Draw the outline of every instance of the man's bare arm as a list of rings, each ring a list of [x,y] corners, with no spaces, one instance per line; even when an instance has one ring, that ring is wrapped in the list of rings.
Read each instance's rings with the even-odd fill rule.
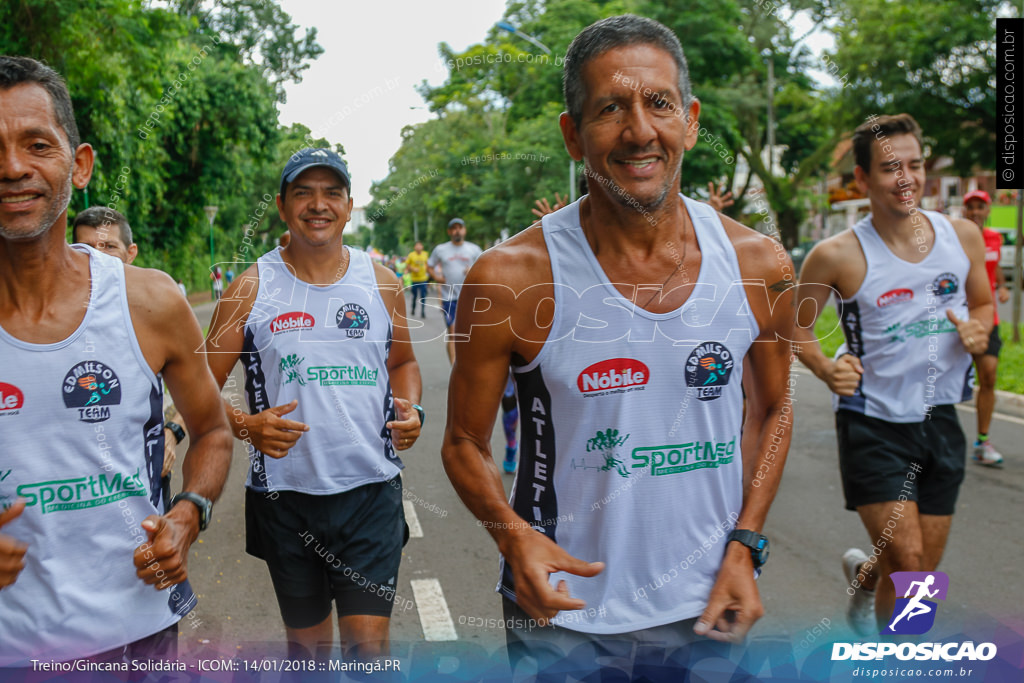
[[[816,246],[808,255],[801,270],[799,286],[796,291],[797,316],[793,339],[798,343],[793,346],[800,361],[820,379],[825,382],[835,394],[852,397],[859,385],[863,370],[860,360],[851,354],[846,354],[835,360],[825,356],[815,333],[815,323],[821,312],[828,303],[829,298],[835,291],[835,275],[840,266],[838,261],[843,258],[843,244],[834,237]],[[837,329],[831,333],[836,334],[842,333]]]
[[[566,571],[583,576],[594,576],[603,569],[602,563],[588,563],[574,558],[516,514],[507,501],[498,468],[490,451],[490,438],[507,378],[511,356],[532,357],[523,340],[543,338],[534,329],[524,329],[525,320],[535,320],[535,307],[543,298],[539,291],[529,300],[516,298],[516,292],[525,291],[540,269],[516,260],[500,247],[483,255],[471,269],[459,299],[456,321],[457,351],[449,385],[448,420],[441,454],[447,475],[462,500],[494,539],[512,571],[519,606],[536,619],[551,619],[558,611],[581,609],[586,604],[570,596],[563,581],[557,589],[550,586],[549,575],[556,571]],[[525,241],[522,233],[512,240]]]
[[[405,296],[401,283],[393,272],[381,265],[375,264],[375,273],[382,298],[390,313],[392,324],[392,341],[388,361],[388,374],[396,407],[396,418],[387,425],[392,431],[392,441],[396,450],[404,450],[412,446],[420,435],[421,427],[418,415],[411,405],[420,403],[422,382],[420,371],[411,340],[405,308]]]
[[[258,270],[254,264],[234,280],[216,306],[204,345],[206,359],[218,387],[223,387],[234,366],[238,362],[244,347],[244,330],[258,292]],[[297,400],[285,405],[272,407],[253,415],[226,400],[222,400],[223,409],[235,437],[248,443],[270,457],[284,457],[308,427],[303,423],[285,418],[297,405]]]
[[[744,386],[747,402],[741,449],[743,456],[743,502],[735,528],[761,532],[780,482],[792,434],[793,417],[789,387],[791,348],[795,316],[793,270],[787,255],[776,250],[774,243],[761,236],[744,235],[737,246],[748,299],[761,331],[744,360]],[[749,548],[739,543],[729,543],[706,609],[695,627],[696,632],[715,640],[739,643],[764,611],[754,580],[754,565]]]
[[[151,363],[159,358],[161,373],[190,436],[189,445],[184,458],[182,491],[191,491],[214,501],[219,497],[228,473],[232,446],[230,431],[223,414],[219,409],[220,396],[201,351],[202,336],[198,323],[188,303],[180,294],[175,283],[166,274],[127,267],[126,276],[129,305],[140,344]],[[160,588],[185,580],[188,549],[199,533],[199,511],[192,503],[182,501],[165,515],[148,517],[142,525],[151,540],[136,551],[135,562],[141,579]]]
[[[953,224],[965,253],[970,261],[970,267],[965,285],[965,292],[968,310],[968,320],[959,320],[951,311],[947,311],[947,317],[956,325],[958,333],[965,348],[971,354],[982,354],[988,346],[988,341],[994,321],[994,309],[991,288],[985,267],[985,247],[981,233],[973,222],[963,219],[952,219]]]

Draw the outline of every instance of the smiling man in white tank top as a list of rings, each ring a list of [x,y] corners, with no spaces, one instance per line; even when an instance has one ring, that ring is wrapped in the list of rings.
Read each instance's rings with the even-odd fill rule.
[[[870,117],[853,135],[856,183],[870,200],[871,214],[850,229],[821,242],[808,255],[801,273],[799,334],[801,361],[834,391],[840,466],[847,509],[858,511],[872,544],[871,556],[853,547],[842,557],[850,598],[847,615],[852,627],[865,637],[885,626],[895,604],[894,586],[887,576],[894,571],[935,571],[945,546],[964,469],[966,445],[953,405],[970,397],[971,354],[985,351],[994,317],[981,236],[972,222],[918,209],[926,181],[920,128],[910,115]],[[834,293],[845,340],[835,360],[825,357],[813,332],[816,315]]]
[[[699,103],[692,95],[680,42],[666,26],[628,14],[596,22],[577,36],[566,55],[565,92],[568,111],[559,120],[566,147],[573,159],[585,161],[590,193],[484,254],[469,273],[455,321],[459,343],[452,375],[443,458],[447,473],[464,502],[493,537],[502,555],[501,585],[512,663],[524,652],[545,667],[566,665],[564,657],[580,646],[569,668],[595,669],[595,660],[653,640],[677,649],[700,637],[739,643],[763,611],[754,576],[767,551],[761,531],[781,476],[790,436],[791,414],[786,398],[793,316],[791,263],[779,244],[680,194],[682,155],[697,143]],[[521,458],[511,500],[507,503],[488,443],[510,365],[514,372],[522,421]],[[552,624],[531,629],[529,619]]]
[[[67,211],[73,187],[84,188],[92,175],[93,149],[80,143],[66,86],[56,72],[29,58],[0,57],[0,358],[0,426],[5,448],[0,463],[0,667],[30,666],[30,660],[65,660],[87,657],[120,665],[149,657],[173,657],[177,642],[176,623],[197,604],[186,574],[189,547],[209,520],[211,502],[220,492],[230,464],[231,440],[216,387],[199,349],[202,334],[193,313],[171,278],[161,272],[133,267],[89,247],[66,245]],[[166,515],[159,481],[164,452],[161,377],[175,399],[191,439],[183,464],[183,491]]]
[[[221,386],[238,360],[243,359],[249,413],[224,403],[235,435],[249,446],[250,469],[246,484],[246,551],[267,561],[293,658],[328,654],[333,640],[332,603],[336,603],[341,644],[348,654],[366,660],[388,654],[389,627],[402,548],[407,535],[402,505],[399,451],[410,448],[418,437],[424,414],[418,404],[422,383],[407,327],[401,283],[391,270],[373,262],[365,252],[343,245],[343,231],[353,210],[348,169],[341,157],[332,150],[307,148],[292,154],[282,173],[277,206],[291,236],[287,244],[263,255],[231,284],[215,311],[206,343],[208,362]]]

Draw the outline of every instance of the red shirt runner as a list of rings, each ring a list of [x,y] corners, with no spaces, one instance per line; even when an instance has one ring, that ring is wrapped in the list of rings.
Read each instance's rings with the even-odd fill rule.
[[[997,299],[994,297],[997,286],[996,269],[998,268],[1003,240],[1002,235],[995,230],[987,228],[982,229],[985,246],[985,264],[988,277],[993,295],[994,319],[995,325],[999,324]]]

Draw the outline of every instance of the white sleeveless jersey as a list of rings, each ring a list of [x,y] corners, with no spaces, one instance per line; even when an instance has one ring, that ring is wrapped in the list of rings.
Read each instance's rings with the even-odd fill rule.
[[[351,258],[345,276],[327,287],[314,286],[297,279],[280,257],[280,247],[258,259],[259,290],[244,330],[243,360],[249,409],[253,414],[298,399],[298,408],[284,417],[310,426],[284,458],[270,458],[250,445],[250,469],[246,486],[258,491],[290,490],[322,496],[393,478],[403,467],[393,448],[386,422],[395,417],[387,364],[392,337],[391,316],[380,295],[370,257],[364,252],[346,247]]]
[[[164,455],[161,384],[145,360],[132,327],[125,290],[124,266],[119,260],[82,245],[73,246],[90,256],[91,289],[88,309],[80,326],[65,340],[50,344],[24,343],[0,329],[0,352],[4,360],[0,376],[0,440],[5,446],[0,461],[0,506],[9,507],[21,496],[28,503],[23,513],[0,531],[27,544],[25,567],[14,584],[0,591],[0,666],[29,666],[29,659],[68,660],[117,648],[170,626],[195,606],[195,598],[187,582],[159,592],[136,576],[133,551],[149,539],[139,525],[146,517],[162,513],[160,478]]]
[[[920,211],[930,221],[935,233],[934,245],[925,259],[916,264],[905,261],[892,253],[878,234],[869,215],[852,227],[865,255],[867,268],[864,280],[856,294],[846,300],[837,301],[837,309],[846,341],[837,353],[850,353],[861,359],[864,371],[859,388],[853,397],[834,397],[834,407],[897,423],[919,422],[925,418],[931,406],[953,404],[969,399],[972,359],[963,346],[955,327],[947,318],[946,310],[950,308],[959,319],[967,319],[968,311],[964,289],[970,264],[954,228],[945,216],[937,212]]]
[[[656,315],[630,303],[611,285],[581,231],[578,201],[542,219],[555,284],[555,322],[538,356],[528,365],[514,369],[521,417],[521,461],[510,501],[515,511],[574,557],[607,563],[604,572],[590,579],[559,572],[551,576],[552,586],[565,579],[571,595],[588,603],[585,610],[560,612],[552,623],[570,629],[594,633],[622,633],[695,617],[704,609],[742,503],[742,461],[740,445],[742,410],[742,361],[758,331],[742,283],[736,254],[716,213],[709,206],[683,197],[693,222],[702,257],[700,271],[688,279],[697,285],[679,310]],[[503,564],[499,591],[514,599],[511,570]]]

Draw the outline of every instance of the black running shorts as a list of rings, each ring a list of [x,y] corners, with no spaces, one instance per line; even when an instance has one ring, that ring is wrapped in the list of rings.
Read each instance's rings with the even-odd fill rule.
[[[994,326],[990,334],[988,346],[983,355],[991,355],[998,359],[1002,344],[999,334],[999,330],[998,325]]]
[[[246,489],[246,551],[267,562],[284,623],[291,629],[309,628],[322,622],[331,614],[332,600],[336,603],[338,616],[367,615],[390,617],[395,596],[401,551],[408,537],[402,502],[402,486],[400,476],[389,481],[370,484],[332,495],[313,495],[289,491],[266,493]]]
[[[952,515],[960,486],[965,474],[966,442],[953,405],[934,406],[928,417],[920,423],[894,423],[846,410],[837,410],[836,417],[840,469],[847,509],[854,510],[863,505],[883,502],[908,500],[916,502],[920,513],[934,515]]]

